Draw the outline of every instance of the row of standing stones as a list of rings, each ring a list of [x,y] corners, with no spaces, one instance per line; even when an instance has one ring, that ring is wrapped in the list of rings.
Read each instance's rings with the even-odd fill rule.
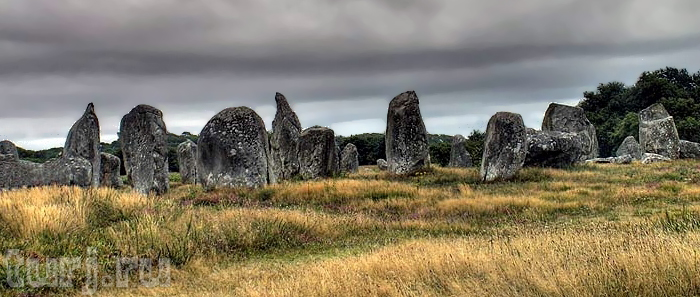
[[[248,107],[227,108],[210,119],[201,132],[197,143],[186,141],[176,148],[183,183],[192,184],[199,183],[207,189],[222,187],[258,187],[298,178],[306,180],[328,177],[341,173],[355,173],[359,168],[357,147],[350,143],[341,151],[336,143],[333,129],[317,126],[303,130],[300,121],[283,95],[276,93],[277,112],[272,124],[272,134],[268,136],[264,123],[260,116]],[[646,163],[682,158],[700,158],[700,144],[679,139],[673,119],[661,104],[655,104],[640,112],[640,144],[631,135],[619,147],[617,157],[599,158],[596,131],[581,108],[552,103],[547,110],[540,130],[526,128],[519,113],[497,112],[488,122],[480,173],[484,182],[512,179],[520,168],[526,166],[560,168],[583,162],[610,163],[630,163],[633,159]],[[40,164],[19,160],[16,147],[9,141],[0,141],[0,189],[57,184],[64,185],[121,187],[120,158],[100,152],[99,123],[91,102],[82,116],[69,131],[62,155],[56,159]],[[127,178],[135,190],[142,193],[165,194],[169,188],[169,176],[167,162],[167,131],[161,111],[149,105],[138,105],[121,119],[120,138]],[[428,136],[419,107],[419,99],[414,91],[407,91],[393,98],[388,109],[386,135],[386,160],[377,160],[379,169],[402,175],[415,173],[430,166]],[[464,136],[456,135],[453,139],[449,167],[471,167],[471,157],[466,149]]]

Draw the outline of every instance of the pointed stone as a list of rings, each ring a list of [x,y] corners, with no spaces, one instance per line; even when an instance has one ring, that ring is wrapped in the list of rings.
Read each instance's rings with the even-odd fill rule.
[[[272,134],[270,138],[270,183],[273,184],[281,181],[288,180],[299,174],[298,145],[300,135],[302,131],[301,124],[297,116],[290,106],[284,95],[277,92],[275,98],[277,106],[277,112],[272,124]]]
[[[83,158],[87,160],[91,163],[91,180],[90,184],[94,187],[100,186],[100,164],[101,160],[100,153],[100,131],[99,122],[95,112],[93,103],[89,103],[83,115],[71,128],[67,136],[63,152],[63,157],[74,158]]]

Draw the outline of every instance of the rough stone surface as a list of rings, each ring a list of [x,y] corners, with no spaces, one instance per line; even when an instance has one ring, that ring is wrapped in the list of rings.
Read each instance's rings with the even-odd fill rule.
[[[100,128],[98,119],[95,112],[93,103],[89,103],[84,113],[80,119],[74,123],[69,132],[64,146],[63,157],[74,158],[83,158],[87,160],[91,163],[91,185],[97,188],[100,184],[101,161],[100,152]]]
[[[22,160],[8,160],[0,160],[0,188],[8,189],[17,188],[39,186],[44,185],[43,174],[43,168],[41,164],[31,162]]]
[[[642,157],[642,161],[640,161],[644,164],[648,164],[660,162],[668,162],[672,161],[672,159],[662,155],[651,153],[644,153]]]
[[[354,144],[350,143],[345,146],[346,147],[342,150],[340,160],[340,171],[344,173],[357,173],[359,170],[359,156],[357,148]]]
[[[642,152],[640,144],[636,140],[633,136],[628,136],[622,143],[619,147],[616,152],[616,156],[630,155],[636,160],[641,160],[642,156]]]
[[[679,144],[680,150],[680,158],[685,159],[700,159],[700,143],[693,142],[684,140],[680,140]]]
[[[272,124],[272,134],[270,140],[270,183],[276,183],[279,181],[289,180],[299,174],[300,167],[298,156],[298,148],[299,138],[302,131],[302,126],[296,114],[291,108],[284,95],[280,93],[276,93],[277,112]]]
[[[60,185],[88,187],[93,185],[92,163],[87,159],[80,157],[69,157],[63,156],[59,158],[50,160],[40,165],[43,176],[43,185]]]
[[[269,142],[264,122],[256,112],[247,107],[226,108],[210,119],[201,132],[199,137],[197,149],[197,175],[200,182],[205,188],[210,189],[220,187],[262,187],[268,183]]]
[[[4,141],[0,141],[0,161],[19,161],[19,158],[18,151],[16,147],[13,142],[6,140],[2,140]]]
[[[562,168],[569,167],[580,161],[583,154],[585,154],[587,148],[583,148],[585,134],[579,133],[574,133],[551,131],[537,131],[533,129],[527,129],[528,145],[527,155],[524,166],[533,167],[545,167]]]
[[[388,162],[386,160],[382,159],[378,159],[377,162],[378,169],[382,171],[387,171],[388,169]]]
[[[588,160],[584,161],[587,163],[600,163],[621,164],[630,164],[634,159],[631,155],[627,154],[628,155],[617,156],[619,157],[598,158]]]
[[[101,175],[100,179],[102,187],[108,187],[119,188],[123,186],[123,183],[120,174],[121,164],[120,159],[116,156],[106,153],[100,153],[101,161],[101,167],[100,171]]]
[[[419,99],[414,91],[409,91],[399,95],[392,99],[389,106],[387,118],[386,141],[386,154],[388,165],[388,170],[395,174],[410,174],[429,166],[429,149],[427,133],[422,117],[419,106]]]
[[[486,131],[486,136],[480,173],[482,180],[488,182],[498,180],[507,180],[513,178],[517,172],[523,165],[525,161],[528,147],[526,130],[521,115],[507,112],[499,112],[492,116],[489,120]]]
[[[582,108],[554,103],[549,105],[544,117],[541,130],[544,131],[552,131],[574,133],[578,133],[584,135],[582,144],[583,150],[580,160],[581,162],[598,157],[598,141],[595,127],[586,117],[585,112]]]
[[[471,167],[472,163],[471,156],[467,150],[466,145],[466,138],[461,135],[455,135],[453,138],[452,148],[451,149],[450,160],[447,167],[457,167],[462,168]]]
[[[197,144],[190,140],[188,140],[178,145],[177,150],[178,163],[179,167],[179,171],[181,178],[183,184],[197,184],[197,176],[196,172],[197,168],[196,162],[197,154]]]
[[[674,120],[665,109],[662,104],[657,103],[643,110],[639,114],[639,135],[642,152],[658,154],[673,159],[678,159],[680,155],[680,141]]]
[[[167,131],[161,111],[149,105],[138,105],[122,118],[120,129],[120,140],[123,154],[125,169],[129,181],[136,191],[145,194],[152,193],[159,195],[166,193],[169,188],[168,163],[167,156]]]
[[[339,165],[337,147],[335,140],[335,135],[334,131],[326,127],[314,126],[303,131],[300,136],[299,143],[299,151],[300,173],[302,178],[306,180],[328,177],[332,176],[339,172],[338,164]]]

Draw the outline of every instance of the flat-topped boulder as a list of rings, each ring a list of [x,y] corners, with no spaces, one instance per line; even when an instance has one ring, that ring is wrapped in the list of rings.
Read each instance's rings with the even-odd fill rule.
[[[521,115],[508,112],[499,112],[492,116],[489,120],[486,131],[486,136],[480,173],[483,181],[488,182],[499,180],[508,180],[513,178],[522,167],[526,158],[528,146],[526,129]]]
[[[293,111],[284,95],[277,92],[275,98],[277,106],[277,111],[274,119],[272,123],[272,134],[270,138],[270,183],[276,183],[279,181],[289,180],[299,174],[298,144],[300,135],[302,131],[302,126],[295,112]]]
[[[120,158],[114,155],[102,152],[104,153],[100,153],[101,161],[100,163],[101,167],[100,174],[101,172],[100,182],[101,180],[101,186],[106,187],[120,188],[124,185],[120,175],[121,166],[121,162]]]
[[[580,162],[581,158],[586,152],[587,149],[582,146],[586,142],[584,133],[575,133],[552,131],[539,131],[532,129],[527,129],[528,147],[524,166],[531,167],[542,167],[565,168]]]
[[[401,94],[392,99],[388,108],[386,136],[386,154],[388,165],[388,170],[395,174],[411,174],[429,166],[429,149],[427,133],[420,110],[418,97],[414,91],[409,91]]]
[[[595,127],[587,118],[583,109],[578,107],[564,105],[555,103],[551,103],[546,112],[542,124],[541,130],[546,132],[553,131],[557,132],[578,133],[583,135],[582,142],[583,153],[579,161],[583,162],[588,159],[598,158],[598,141]]]
[[[642,156],[642,150],[640,145],[633,136],[627,136],[618,148],[616,152],[616,156],[621,156],[628,155],[632,156],[633,159],[637,160],[641,160]]]
[[[91,185],[97,188],[100,184],[101,161],[100,150],[100,128],[98,119],[95,112],[93,103],[89,103],[86,109],[80,119],[74,123],[67,136],[63,152],[63,157],[74,158],[83,158],[87,160],[91,163]]]
[[[344,173],[357,173],[359,170],[359,156],[357,148],[354,144],[348,143],[345,147],[341,152],[340,161],[340,171]]]
[[[166,193],[169,188],[169,181],[167,151],[167,129],[163,119],[163,113],[158,109],[148,105],[138,105],[122,118],[120,128],[120,141],[122,149],[125,169],[129,181],[136,191],[145,194],[152,193],[159,195]]]
[[[196,171],[197,167],[196,163],[197,153],[197,145],[192,141],[188,139],[188,140],[178,145],[177,150],[178,163],[179,171],[181,178],[183,184],[197,184],[197,176]]]
[[[458,134],[453,137],[453,141],[451,149],[450,158],[448,165],[448,167],[466,168],[472,166],[471,156],[468,151],[466,147],[466,138],[463,136]]]
[[[335,142],[335,134],[333,130],[325,127],[315,126],[306,129],[301,133],[299,141],[299,151],[300,173],[301,177],[306,180],[329,177],[333,176],[339,172],[338,148]]]
[[[197,174],[199,182],[207,189],[223,187],[261,187],[268,184],[268,173],[269,141],[263,120],[256,112],[247,107],[226,108],[211,118],[202,130],[199,137],[197,147]]]
[[[678,159],[680,156],[680,141],[675,123],[673,117],[671,117],[661,103],[656,103],[643,110],[639,114],[639,139],[642,152],[647,153],[651,153],[661,155],[673,159]]]

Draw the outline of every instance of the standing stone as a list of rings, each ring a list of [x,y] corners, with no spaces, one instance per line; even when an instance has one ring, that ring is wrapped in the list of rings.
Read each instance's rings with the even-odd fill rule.
[[[642,152],[640,144],[636,140],[633,136],[629,136],[625,138],[625,139],[619,147],[616,152],[616,156],[620,156],[629,155],[635,160],[641,160],[642,156]]]
[[[585,149],[583,145],[586,141],[583,134],[579,133],[574,133],[551,131],[539,131],[527,128],[528,145],[527,154],[524,166],[529,167],[543,167],[564,168],[569,167],[580,161],[581,157],[584,153]]]
[[[700,143],[693,142],[684,140],[680,140],[679,144],[680,150],[680,158],[683,159],[700,159]]]
[[[639,114],[639,135],[642,152],[658,154],[673,159],[678,159],[680,154],[680,141],[674,120],[660,103],[656,103],[643,110]]]
[[[299,151],[300,173],[301,177],[306,180],[328,177],[332,177],[339,172],[338,154],[334,131],[326,127],[314,126],[303,131],[300,136],[299,143]]]
[[[128,179],[136,191],[145,194],[152,192],[158,195],[166,193],[169,188],[169,181],[167,151],[167,131],[161,111],[149,105],[138,105],[122,118],[120,129],[120,139],[124,160],[124,164]]]
[[[346,147],[342,150],[340,160],[340,168],[341,172],[346,173],[357,173],[359,170],[359,156],[357,148],[354,144],[350,143],[345,146]]]
[[[284,95],[277,92],[275,98],[277,106],[277,112],[275,118],[272,123],[272,134],[270,140],[270,183],[273,184],[282,181],[291,179],[299,173],[298,146],[299,138],[302,130],[300,121],[295,113],[291,108]]]
[[[69,132],[64,146],[63,157],[74,158],[83,158],[87,160],[91,163],[91,185],[97,188],[100,184],[101,163],[100,150],[100,131],[99,122],[94,110],[94,103],[89,103],[83,115],[71,128]]]
[[[507,112],[498,112],[489,120],[486,131],[486,135],[480,173],[483,181],[488,182],[498,180],[508,180],[514,177],[517,172],[523,165],[526,158],[528,145],[526,129],[521,115]]]
[[[197,176],[201,184],[208,189],[220,187],[261,187],[268,184],[268,173],[269,141],[264,122],[256,112],[247,107],[226,108],[210,119],[201,132],[197,147]]]
[[[378,169],[382,171],[387,171],[388,169],[388,162],[386,160],[382,159],[378,159],[377,162]]]
[[[598,157],[598,141],[595,127],[586,117],[585,112],[582,108],[554,103],[549,105],[544,117],[541,129],[543,131],[552,131],[583,134],[583,153],[578,161],[582,162],[586,160]]]
[[[450,160],[447,167],[451,167],[466,168],[472,166],[472,162],[471,157],[469,153],[466,148],[466,140],[463,136],[458,134],[453,137],[453,141],[451,151]]]
[[[101,161],[101,176],[100,178],[101,182],[101,186],[106,187],[121,188],[123,184],[120,174],[121,164],[120,159],[116,156],[106,153],[100,153]]]
[[[396,96],[391,102],[388,109],[386,134],[386,154],[388,165],[388,170],[395,174],[411,174],[429,166],[428,162],[429,149],[427,133],[419,107],[419,99],[414,91],[409,91]]]
[[[178,145],[177,150],[178,164],[182,182],[184,184],[196,184],[197,178],[196,171],[197,145],[192,141],[188,139],[188,140]]]
[[[4,141],[0,141],[0,161],[19,161],[19,158],[18,151],[16,147],[13,142],[6,140],[2,140]]]

